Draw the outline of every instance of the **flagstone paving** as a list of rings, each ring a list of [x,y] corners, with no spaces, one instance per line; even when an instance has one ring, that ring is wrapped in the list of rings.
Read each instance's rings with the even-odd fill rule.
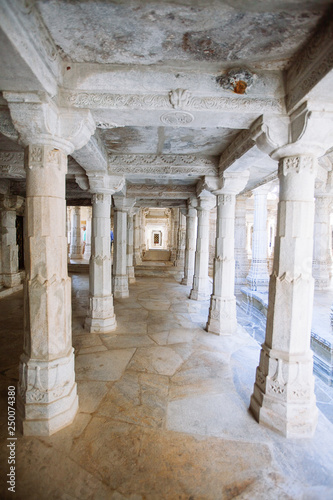
[[[248,410],[260,349],[258,344],[239,324],[236,336],[219,337],[209,334],[203,329],[207,320],[209,302],[196,302],[188,299],[190,288],[177,283],[174,278],[140,277],[130,288],[130,298],[114,300],[118,328],[108,334],[90,334],[83,328],[88,301],[88,275],[72,275],[73,338],[80,409],[72,425],[49,437],[24,437],[17,433],[17,484],[16,499],[177,500],[227,500],[235,498],[242,500],[274,500],[279,499],[320,500],[333,498],[333,424],[320,411],[317,430],[312,440],[288,440],[257,423]],[[17,293],[0,301],[0,330],[2,370],[0,374],[1,406],[0,432],[4,442],[6,436],[6,393],[8,385],[16,383],[18,376],[18,361],[22,350],[23,328],[23,293]],[[5,486],[5,479],[7,450],[4,444],[1,448],[1,498],[12,498]],[[317,391],[326,410],[333,407],[331,393],[317,381]]]

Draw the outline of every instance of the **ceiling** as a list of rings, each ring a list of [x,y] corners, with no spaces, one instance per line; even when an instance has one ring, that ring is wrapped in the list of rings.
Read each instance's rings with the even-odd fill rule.
[[[156,186],[156,193],[163,198],[163,191],[157,186],[170,186],[164,204],[174,206],[177,200],[177,190],[172,194],[171,186],[184,186],[184,193],[178,198],[183,204],[184,197],[204,175],[216,175],[219,161],[241,134],[250,129],[261,115],[285,116],[290,109],[312,96],[333,103],[333,74],[331,66],[320,70],[320,50],[314,46],[314,57],[318,59],[318,77],[310,89],[306,87],[306,70],[294,70],[306,51],[311,52],[312,42],[318,30],[329,30],[332,1],[276,0],[181,0],[135,2],[130,0],[14,0],[0,4],[0,91],[47,95],[57,106],[89,110],[97,126],[93,139],[70,159],[67,180],[68,203],[89,203],[91,198],[90,173],[100,170],[105,176],[124,175],[130,191],[135,192],[133,186],[141,186],[137,201],[152,203],[152,186]],[[9,115],[6,98],[0,99],[0,180],[9,179],[17,193],[24,193],[23,152]],[[253,150],[249,156],[250,178],[247,188],[251,189],[276,173],[277,163]],[[236,68],[245,68],[252,74],[253,80],[245,95],[238,95],[219,84],[218,77]],[[7,168],[8,158],[2,152],[16,152],[15,169]],[[305,85],[305,90],[299,96],[295,90]],[[308,53],[312,73],[317,71]],[[143,185],[151,186],[145,194]]]

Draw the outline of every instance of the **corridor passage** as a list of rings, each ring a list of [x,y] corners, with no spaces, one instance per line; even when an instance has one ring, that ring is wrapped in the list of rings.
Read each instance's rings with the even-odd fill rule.
[[[260,348],[239,324],[236,336],[219,337],[204,331],[210,301],[200,302],[188,299],[190,288],[177,283],[173,277],[139,277],[130,287],[130,298],[114,300],[117,329],[109,334],[90,334],[83,328],[88,304],[88,275],[72,275],[73,331],[73,344],[75,348],[75,368],[79,399],[79,411],[73,424],[50,437],[24,437],[17,431],[17,499],[175,500],[282,499],[318,500],[333,498],[333,425],[321,412],[314,439],[288,440],[257,423],[248,410]],[[17,383],[19,358],[22,352],[23,330],[23,293],[19,292],[0,301],[1,369],[1,438],[7,439],[7,386]],[[1,463],[6,463],[6,447],[1,446]]]

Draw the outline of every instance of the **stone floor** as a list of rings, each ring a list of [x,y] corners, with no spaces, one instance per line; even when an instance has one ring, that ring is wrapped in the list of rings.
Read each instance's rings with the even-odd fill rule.
[[[0,459],[2,480],[0,498],[37,499],[185,500],[215,499],[264,500],[289,499],[312,500],[328,500],[333,498],[333,425],[320,411],[317,430],[313,439],[288,440],[255,422],[248,409],[259,353],[259,344],[240,325],[236,336],[216,337],[203,330],[207,318],[208,302],[202,303],[188,300],[189,288],[178,284],[174,278],[138,278],[136,283],[130,286],[130,298],[114,300],[118,326],[112,334],[91,335],[83,328],[88,299],[88,275],[73,275],[73,339],[76,355],[76,376],[78,387],[80,410],[73,425],[47,438],[17,436],[17,479],[15,496],[7,491],[3,482],[8,469],[6,441],[7,387],[18,380],[18,359],[22,349],[22,330],[23,314],[22,291],[0,300],[1,371],[0,375],[1,405],[0,431],[2,442]]]

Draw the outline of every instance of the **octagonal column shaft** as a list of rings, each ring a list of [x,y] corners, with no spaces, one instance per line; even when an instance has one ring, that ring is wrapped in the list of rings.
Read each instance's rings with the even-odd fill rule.
[[[254,219],[252,245],[252,258],[251,267],[247,279],[250,289],[255,291],[266,290],[269,283],[267,252],[267,195],[269,188],[265,185],[254,190]]]
[[[181,212],[181,210],[179,210],[179,223],[177,239],[177,249],[176,260],[175,265],[178,267],[184,268],[185,258],[185,217]]]
[[[195,208],[188,208],[186,218],[186,239],[185,256],[184,273],[184,277],[181,283],[188,286],[192,285],[193,281],[194,270],[195,260],[196,236],[197,226],[197,212]]]
[[[211,299],[207,327],[207,331],[219,335],[224,334],[233,334],[237,330],[236,307],[236,300],[234,294],[235,266],[234,253],[234,237],[235,215],[235,194],[221,194],[217,196],[216,246],[214,264],[214,271],[213,292]]]
[[[63,152],[50,146],[33,146],[26,147],[25,160],[27,192],[26,203],[26,225],[25,256],[26,274],[24,290],[24,308],[25,312],[24,335],[24,351],[20,361],[18,412],[24,434],[31,435],[49,435],[71,423],[78,409],[78,404],[74,368],[74,357],[71,334],[71,283],[67,273],[67,248],[65,186],[65,177],[67,169],[67,157]]]
[[[16,210],[21,207],[24,201],[22,197],[1,195],[0,200],[1,214],[0,212],[1,222],[1,280],[3,285],[8,288],[14,287],[21,284],[21,276],[19,272],[18,257],[18,249],[16,237]]]
[[[208,272],[209,258],[209,217],[211,208],[213,208],[212,196],[211,198],[199,198],[199,205],[196,209],[198,213],[198,217],[197,236],[195,258],[195,265],[192,288],[190,294],[190,298],[194,300],[207,300],[210,295],[210,289]]]
[[[129,296],[127,268],[127,211],[123,208],[115,207],[114,215],[115,233],[114,262],[113,261],[114,284],[114,296],[118,298],[124,298]]]
[[[328,288],[330,284],[332,269],[331,231],[330,230],[330,209],[332,202],[332,195],[316,195],[315,204],[314,240],[313,271],[313,276],[315,280],[315,289],[322,290]]]
[[[315,430],[317,419],[317,411],[314,390],[313,364],[310,343],[314,281],[312,277],[314,203],[314,187],[316,167],[316,158],[309,156],[296,156],[282,158],[279,163],[280,196],[278,208],[278,221],[273,268],[269,288],[269,301],[265,342],[262,347],[250,408],[257,420],[289,437],[304,437],[311,436]]]
[[[91,209],[92,208],[88,207],[88,213],[86,223],[86,238],[84,254],[84,258],[88,260],[90,259],[91,253],[91,238],[92,220],[92,216]]]
[[[247,246],[246,212],[246,206],[247,196],[237,196],[235,210],[235,288],[239,291],[241,287],[245,285],[249,269],[249,263],[246,246]]]
[[[111,194],[94,194],[92,200],[92,226],[91,253],[89,269],[89,309],[85,324],[90,333],[103,333],[111,331],[116,328],[116,319],[114,313],[112,290],[111,269],[110,221],[111,199]]]
[[[134,214],[130,211],[129,210],[127,217],[127,271],[128,279],[129,283],[135,283],[135,278],[133,262],[133,251],[134,231],[133,224]]]
[[[178,242],[178,237],[179,217],[179,209],[175,208],[173,209],[172,210],[172,244],[170,260],[176,265],[177,250]]]
[[[82,259],[82,254],[81,231],[81,209],[79,206],[75,206],[72,211],[71,232],[71,236],[70,259]]]
[[[141,251],[141,243],[142,239],[141,232],[142,231],[141,226],[141,213],[139,210],[134,216],[134,265],[140,265],[142,264]]]

